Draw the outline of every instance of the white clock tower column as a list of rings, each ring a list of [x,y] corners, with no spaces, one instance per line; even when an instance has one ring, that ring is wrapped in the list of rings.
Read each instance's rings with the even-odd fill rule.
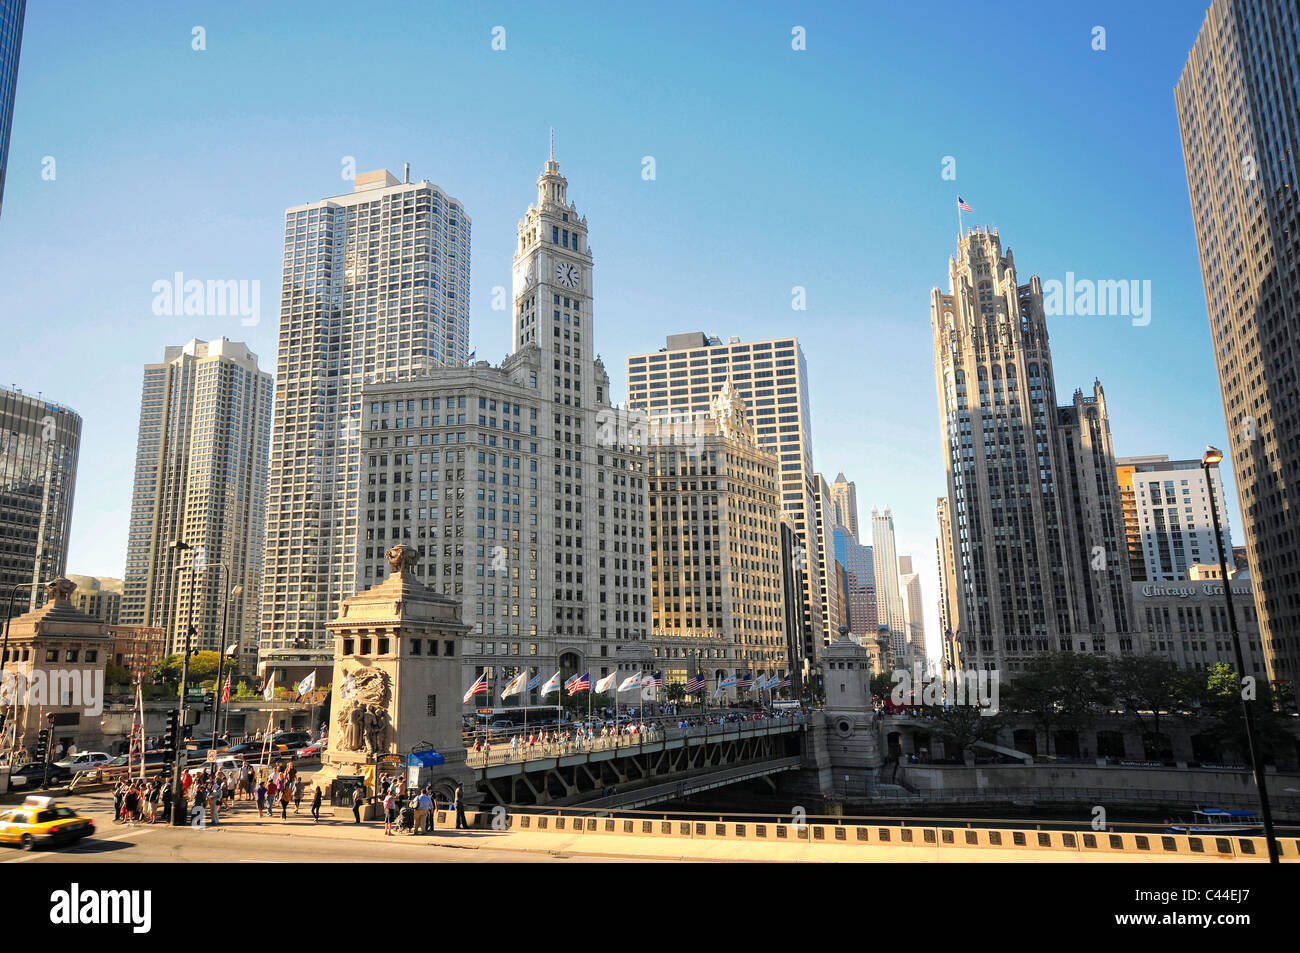
[[[518,243],[513,264],[513,284],[515,306],[514,351],[519,351],[525,344],[536,343],[543,353],[543,374],[538,386],[563,406],[594,407],[608,395],[597,395],[593,363],[592,258],[587,242],[587,221],[566,198],[567,180],[561,175],[553,151],[537,181],[538,199],[518,226]]]

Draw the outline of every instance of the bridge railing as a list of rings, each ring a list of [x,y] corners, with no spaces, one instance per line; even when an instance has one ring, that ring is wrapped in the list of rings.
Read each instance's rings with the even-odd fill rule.
[[[615,814],[569,809],[501,808],[469,814],[471,826],[526,832],[583,835],[604,835],[785,844],[795,847],[824,846],[832,850],[848,847],[922,847],[938,853],[974,849],[1023,850],[1132,855],[1154,860],[1181,858],[1266,861],[1267,855],[1263,837],[1228,833],[1171,834],[1159,829],[1129,831],[1057,830],[1006,822],[1009,826],[959,827],[960,818],[944,822],[912,820],[900,823],[897,818],[805,818],[623,811]],[[1282,861],[1300,862],[1300,839],[1292,836],[1275,837]],[[440,826],[453,820],[450,812],[438,812],[437,822]],[[981,824],[998,823],[980,819]]]
[[[496,745],[483,750],[467,752],[467,763],[472,767],[480,768],[613,750],[630,750],[665,741],[700,738],[706,741],[731,737],[739,738],[804,725],[807,717],[801,715],[719,722],[688,723],[686,727],[675,725],[667,726],[662,722],[647,725],[647,731],[630,734],[620,733],[603,737],[590,735],[567,741],[541,743],[513,748],[508,744]]]

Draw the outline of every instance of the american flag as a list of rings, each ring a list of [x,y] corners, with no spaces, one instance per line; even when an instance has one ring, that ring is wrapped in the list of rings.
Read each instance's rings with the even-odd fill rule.
[[[966,212],[971,212],[973,211],[969,205],[959,196],[958,197],[957,201],[960,210]]]
[[[472,698],[480,694],[485,695],[489,692],[486,680],[486,673],[482,673],[479,677],[467,691],[463,697],[463,703],[468,704]]]
[[[569,694],[574,694],[581,691],[586,691],[590,689],[590,673],[583,673],[572,677],[566,685],[567,690]]]
[[[782,677],[775,687],[779,689],[791,686],[791,680],[789,675]]]
[[[652,676],[656,688],[664,688],[664,679],[662,671],[657,671],[652,674]]]
[[[221,700],[222,704],[228,703],[230,699],[231,687],[231,681],[228,676],[224,685]]]
[[[688,677],[685,684],[685,692],[692,693],[698,692],[704,688],[706,683],[705,679],[702,673],[698,671]]]
[[[747,689],[751,687],[752,683],[752,675],[747,671],[737,675],[735,683],[737,689]]]

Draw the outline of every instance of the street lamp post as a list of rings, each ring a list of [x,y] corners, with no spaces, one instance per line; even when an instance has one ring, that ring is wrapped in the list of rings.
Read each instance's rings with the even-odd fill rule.
[[[8,647],[10,624],[12,618],[17,592],[22,589],[32,589],[37,588],[41,585],[40,581],[33,583],[22,583],[11,586],[4,626],[3,639],[0,643],[0,691],[3,691],[4,677],[4,668],[8,661]],[[15,671],[15,689],[17,686],[17,671]],[[3,743],[3,738],[0,738],[0,743]]]
[[[233,590],[229,588],[229,570],[224,562],[218,564],[223,572],[223,590],[226,594],[223,609],[220,644],[218,655],[218,669],[214,692],[212,732],[212,750],[215,750],[223,704],[221,700],[224,661],[227,651],[226,641],[228,613],[231,599],[242,592],[243,585],[236,586]]]
[[[189,657],[191,644],[191,637],[194,631],[193,619],[195,596],[194,569],[192,565],[175,567],[174,571],[189,569],[191,577],[190,620],[186,633],[183,650],[179,697],[177,707],[177,737],[173,748],[172,781],[173,799],[172,826],[184,826],[187,822],[187,806],[184,801],[181,779],[181,754],[183,747]],[[183,541],[177,540],[169,545],[178,554],[193,548]]]
[[[1223,457],[1222,452],[1212,446],[1207,448],[1201,462],[1209,492],[1213,525],[1230,630],[1239,679],[1244,679],[1246,672],[1243,652],[1235,615],[1232,593],[1217,509],[1217,501],[1210,467],[1217,467]],[[1249,753],[1257,789],[1270,863],[1280,863],[1267,791],[1263,765],[1257,745],[1253,700],[1242,691],[1242,706]]]

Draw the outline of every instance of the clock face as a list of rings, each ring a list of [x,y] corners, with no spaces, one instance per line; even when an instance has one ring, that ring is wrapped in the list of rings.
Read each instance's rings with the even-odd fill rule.
[[[571,263],[565,262],[557,263],[556,270],[556,282],[562,286],[569,288],[576,288],[580,280],[580,273],[578,268]]]

